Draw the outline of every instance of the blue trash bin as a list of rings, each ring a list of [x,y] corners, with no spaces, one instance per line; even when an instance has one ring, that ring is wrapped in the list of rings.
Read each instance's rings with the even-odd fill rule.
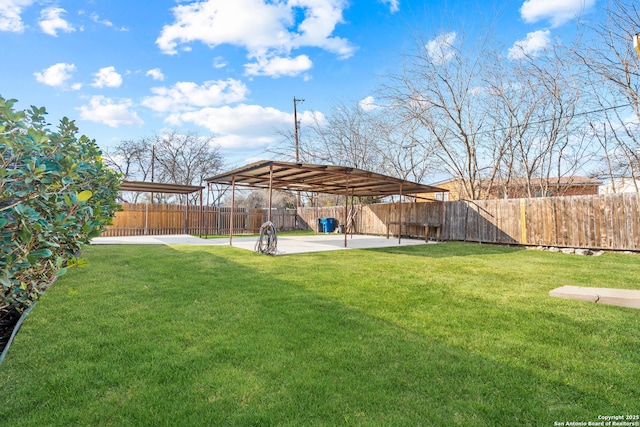
[[[320,221],[322,232],[326,233],[330,233],[334,232],[335,228],[335,218],[321,218]]]

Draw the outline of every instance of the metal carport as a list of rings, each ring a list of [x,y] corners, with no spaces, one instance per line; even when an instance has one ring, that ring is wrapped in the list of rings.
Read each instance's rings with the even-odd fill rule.
[[[232,189],[232,210],[235,206],[235,186],[269,189],[268,221],[271,221],[272,196],[273,190],[300,191],[341,195],[345,195],[345,207],[344,220],[347,224],[348,197],[375,196],[379,197],[395,195],[414,195],[448,191],[437,187],[417,183],[352,167],[263,160],[214,176],[204,179],[209,184],[223,184],[230,185]],[[347,233],[345,229],[343,246],[347,247]],[[231,224],[230,243],[232,242],[233,224]],[[400,211],[400,221],[402,221],[402,211]],[[401,233],[399,233],[399,243],[401,238]]]
[[[202,190],[206,187],[200,186],[187,185],[164,183],[147,182],[137,181],[130,181],[124,180],[120,186],[119,191],[142,192],[147,192],[151,193],[151,201],[153,201],[153,193],[161,193],[187,195],[195,192],[199,192],[200,229],[202,228],[202,218],[203,196]],[[188,229],[188,219],[189,205],[188,200],[185,201],[184,222],[184,232],[187,233]],[[145,235],[146,233],[146,217],[145,219]]]

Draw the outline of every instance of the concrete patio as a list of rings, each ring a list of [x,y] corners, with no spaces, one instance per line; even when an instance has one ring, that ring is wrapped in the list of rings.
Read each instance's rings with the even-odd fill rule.
[[[389,238],[377,236],[361,235],[347,236],[347,248],[344,247],[344,234],[319,234],[306,236],[278,236],[277,255],[287,255],[327,251],[358,249],[365,249],[432,244],[437,242],[426,242],[421,239],[411,239],[403,238],[399,244],[397,238]],[[194,236],[182,235],[129,236],[115,237],[99,237],[92,239],[91,244],[97,244],[126,245],[130,244],[149,245],[194,245],[229,246],[229,238],[219,238],[205,239]],[[258,236],[244,237],[238,237],[234,236],[232,240],[233,247],[254,251]]]

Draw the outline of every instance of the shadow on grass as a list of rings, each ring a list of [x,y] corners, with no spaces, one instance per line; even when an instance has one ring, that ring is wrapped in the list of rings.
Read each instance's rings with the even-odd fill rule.
[[[59,280],[32,314],[1,370],[3,397],[0,401],[0,417],[9,425],[275,425],[547,425],[566,420],[597,420],[597,414],[609,413],[606,399],[507,363],[503,363],[433,339],[307,289],[271,273],[269,263],[285,261],[232,248],[151,246],[135,247],[89,247],[85,253],[92,266],[74,271]],[[434,248],[445,257],[451,250]],[[415,254],[410,246],[401,252]]]
[[[366,250],[391,254],[401,254],[436,258],[459,257],[480,255],[503,254],[512,253],[525,250],[523,247],[506,245],[480,243],[472,242],[452,242],[440,242],[435,244],[408,246],[377,248]]]

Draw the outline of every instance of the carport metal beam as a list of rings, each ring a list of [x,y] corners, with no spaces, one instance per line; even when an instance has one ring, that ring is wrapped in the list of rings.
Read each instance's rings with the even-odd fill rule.
[[[229,244],[232,245],[233,234],[234,222],[235,199],[235,189],[236,181],[235,177],[233,177],[232,182],[232,203],[230,217],[230,230],[229,228],[230,239]]]
[[[347,225],[348,221],[348,212],[349,190],[349,176],[348,173],[346,177],[345,194],[345,200],[344,221],[344,246],[346,249],[347,245],[347,239],[348,229]]]

